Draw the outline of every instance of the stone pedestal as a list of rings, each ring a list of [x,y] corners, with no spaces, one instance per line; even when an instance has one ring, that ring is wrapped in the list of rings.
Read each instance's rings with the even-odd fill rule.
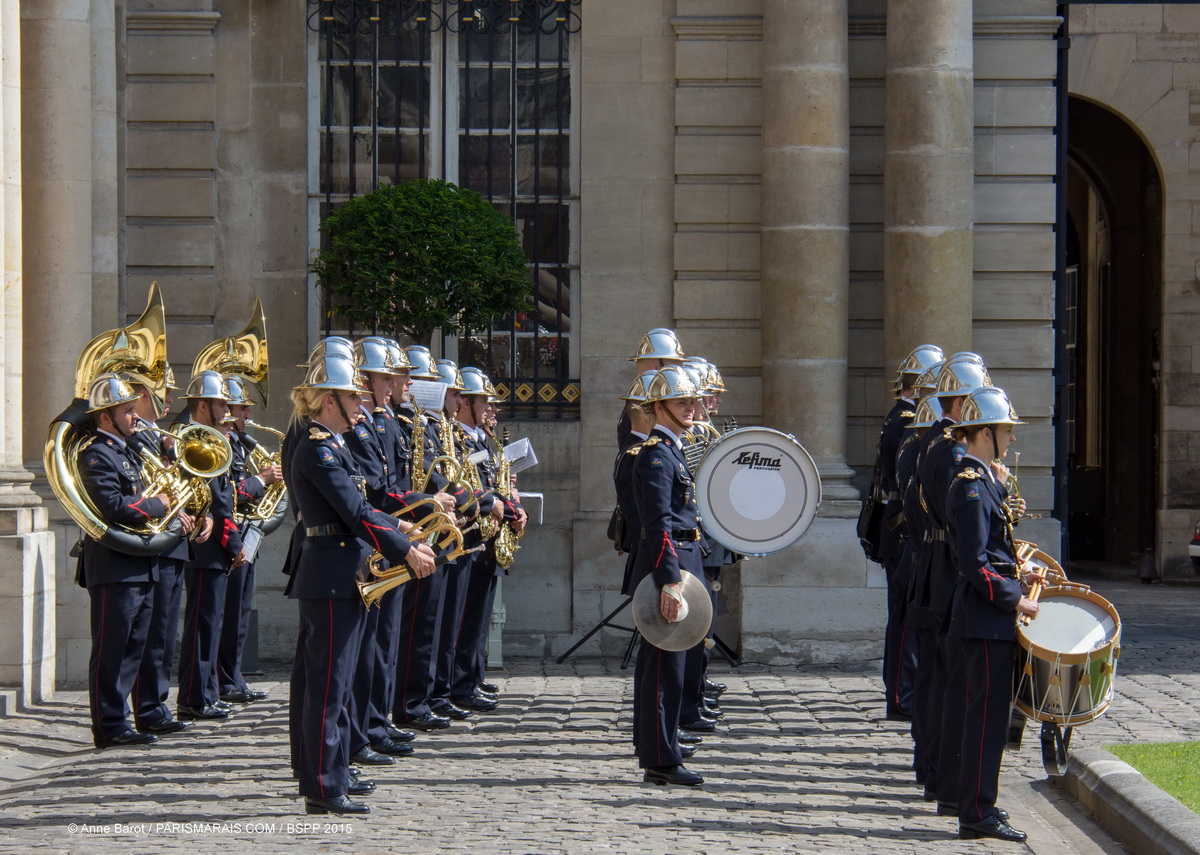
[[[54,536],[47,528],[47,512],[41,507],[0,509],[0,606],[0,625],[5,627],[0,639],[0,708],[13,699],[19,705],[44,701],[52,695],[55,682],[55,623]]]

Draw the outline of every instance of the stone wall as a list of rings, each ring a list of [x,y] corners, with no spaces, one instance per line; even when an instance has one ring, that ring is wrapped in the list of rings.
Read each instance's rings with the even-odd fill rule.
[[[1192,575],[1187,550],[1200,504],[1200,354],[1200,218],[1200,136],[1195,105],[1200,101],[1200,7],[1179,4],[1072,5],[1069,91],[1102,105],[1129,122],[1151,151],[1158,166],[1163,188],[1163,297],[1161,335],[1161,399],[1159,456],[1158,555],[1161,571],[1166,575]]]

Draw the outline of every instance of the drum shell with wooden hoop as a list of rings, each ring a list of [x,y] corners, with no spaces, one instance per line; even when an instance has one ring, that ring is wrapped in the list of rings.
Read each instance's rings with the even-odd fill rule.
[[[1061,565],[1054,558],[1038,548],[1036,544],[1026,541],[1014,540],[1017,555],[1022,564],[1024,569],[1041,573],[1047,578],[1047,584],[1052,586],[1057,585],[1069,584],[1066,574]]]
[[[1071,584],[1045,588],[1039,600],[1039,613],[1029,624],[1017,626],[1017,688],[1013,705],[1023,714],[1039,721],[1069,726],[1086,724],[1101,716],[1111,703],[1120,642],[1121,625],[1119,616],[1111,603],[1085,586]]]
[[[790,546],[805,533],[817,515],[821,498],[821,486],[817,468],[808,452],[790,435],[766,427],[746,427],[725,434],[706,451],[695,470],[696,500],[705,532],[726,548],[748,556],[767,556]]]

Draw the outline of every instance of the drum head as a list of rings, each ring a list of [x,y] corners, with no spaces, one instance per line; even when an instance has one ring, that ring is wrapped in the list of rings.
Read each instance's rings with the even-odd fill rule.
[[[1111,643],[1116,636],[1120,622],[1112,606],[1099,595],[1067,588],[1047,590],[1039,600],[1039,614],[1025,626],[1019,626],[1019,633],[1035,646],[1057,654],[1084,654]]]
[[[766,556],[792,545],[806,532],[818,512],[821,496],[820,480],[816,466],[807,451],[791,436],[764,427],[750,427],[733,431],[719,439],[705,454],[695,472],[696,497],[704,530],[720,544],[733,551],[751,556]]]

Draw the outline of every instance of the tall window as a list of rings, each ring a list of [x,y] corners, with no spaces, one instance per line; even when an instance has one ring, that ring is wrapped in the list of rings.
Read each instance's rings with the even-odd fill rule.
[[[479,365],[507,397],[507,416],[577,418],[580,392],[577,348],[572,347],[572,307],[578,305],[578,205],[573,111],[576,104],[572,58],[576,53],[580,0],[309,0],[309,28],[313,32],[320,97],[316,117],[319,146],[313,202],[322,221],[339,204],[380,185],[425,177],[442,178],[477,191],[514,222],[525,249],[534,288],[529,307],[476,336],[442,340],[443,351],[463,365]],[[350,329],[323,294],[323,332],[357,334],[373,331]]]

